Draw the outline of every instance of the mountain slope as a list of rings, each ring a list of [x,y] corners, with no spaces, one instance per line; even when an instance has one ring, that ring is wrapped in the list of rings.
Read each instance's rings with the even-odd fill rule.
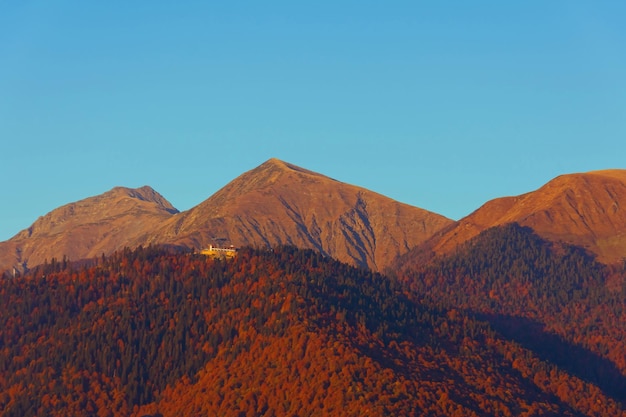
[[[0,416],[184,416],[209,415],[232,416],[402,415],[471,416],[625,416],[620,404],[593,385],[538,358],[533,352],[496,335],[487,325],[457,311],[430,307],[413,300],[398,283],[383,276],[342,264],[312,251],[283,248],[267,251],[244,249],[232,260],[222,261],[188,253],[177,254],[154,248],[146,248],[125,251],[98,260],[98,265],[80,267],[58,264],[38,268],[30,275],[0,282],[0,336]]]
[[[53,258],[61,259],[65,256],[73,260],[89,258],[110,253],[125,246],[148,229],[154,228],[178,211],[158,193],[148,186],[135,189],[117,187],[100,195],[62,206],[41,217],[30,227],[22,231],[9,240],[0,243],[0,270],[12,267],[22,268],[35,266]]]
[[[477,235],[488,228],[514,222],[530,227],[543,237],[553,241],[561,241],[583,247],[597,255],[600,261],[610,263],[621,261],[626,255],[626,170],[605,170],[559,176],[537,190],[519,196],[500,198],[490,201],[428,243],[435,253],[448,253],[460,244]]]
[[[406,283],[425,302],[431,302],[446,308],[455,308],[489,321],[493,327],[507,337],[532,350],[541,357],[592,383],[617,400],[626,405],[626,309],[626,267],[601,264],[579,247],[549,241],[539,236],[530,228],[512,223],[488,229],[461,245],[452,253],[435,257],[426,263],[409,260],[398,270],[398,278]]]
[[[240,246],[248,245],[264,247],[286,244],[312,249],[350,264],[382,270],[397,256],[420,244],[442,228],[452,223],[448,218],[404,204],[365,189],[337,181],[325,176],[276,159],[271,159],[258,167],[241,175],[201,204],[173,218],[157,231],[150,233],[136,244],[173,243],[195,248],[224,243]]]

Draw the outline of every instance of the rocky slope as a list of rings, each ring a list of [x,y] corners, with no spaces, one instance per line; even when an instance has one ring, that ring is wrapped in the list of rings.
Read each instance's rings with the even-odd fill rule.
[[[160,195],[147,186],[139,189],[116,188],[106,193],[64,206],[49,213],[8,241],[0,243],[0,271],[15,267],[32,267],[54,257],[60,260],[64,255],[73,260],[94,257],[127,247],[152,244],[176,245],[199,249],[210,245],[224,245],[268,247],[285,244],[315,249],[324,254],[355,265],[381,270],[396,257],[423,242],[452,221],[442,216],[398,202],[362,188],[347,184],[276,159],[272,159],[238,177],[204,202],[181,214]]]
[[[138,240],[135,244],[169,243],[201,248],[211,244],[251,245],[264,248],[284,244],[314,249],[324,254],[354,265],[380,270],[388,266],[395,257],[420,244],[442,228],[452,223],[449,219],[422,209],[407,205],[359,187],[340,182],[325,176],[276,159],[271,159],[260,166],[241,175],[201,204],[172,218],[162,227]]]
[[[153,229],[179,211],[149,186],[135,189],[117,187],[100,195],[62,206],[41,217],[30,226],[9,240],[0,243],[0,271],[15,267],[21,270],[25,267],[34,266],[55,258],[60,260],[65,256],[72,260],[77,260],[99,256],[103,253],[108,254],[127,245],[131,241],[144,234],[146,230]]]

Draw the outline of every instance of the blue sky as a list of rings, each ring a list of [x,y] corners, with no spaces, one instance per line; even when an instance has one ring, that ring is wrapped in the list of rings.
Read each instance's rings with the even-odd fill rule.
[[[492,198],[532,191],[559,174],[609,168],[624,168],[626,121],[626,1],[455,1],[419,2],[319,1],[315,2],[109,1],[0,1],[0,240],[6,240],[57,206],[104,192],[115,186],[152,186],[181,211],[196,205],[243,172],[275,157],[457,220]]]

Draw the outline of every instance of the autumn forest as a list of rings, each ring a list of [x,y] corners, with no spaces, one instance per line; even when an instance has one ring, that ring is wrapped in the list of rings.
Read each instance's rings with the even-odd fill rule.
[[[283,246],[268,250],[242,248],[234,259],[213,259],[191,251],[152,246],[124,250],[83,263],[54,259],[18,277],[4,276],[0,282],[0,411],[1,416],[153,416],[208,415],[235,416],[399,415],[466,416],[626,416],[626,272],[622,266],[600,264],[581,248],[544,241],[528,228],[513,224],[487,230],[447,256],[411,255],[402,259],[385,275],[350,266],[312,251]]]

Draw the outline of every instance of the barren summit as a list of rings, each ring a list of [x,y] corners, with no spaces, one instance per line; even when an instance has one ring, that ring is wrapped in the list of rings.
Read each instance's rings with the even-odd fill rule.
[[[60,259],[65,256],[73,260],[89,258],[110,253],[127,245],[129,241],[144,233],[146,229],[153,228],[178,212],[165,198],[148,186],[137,188],[116,187],[105,193],[62,206],[41,217],[28,228],[20,232],[10,240],[0,243],[0,269],[4,270],[13,267],[23,268],[40,264],[53,258]]]
[[[323,175],[274,158],[272,158],[259,166],[241,175],[232,181],[207,200],[195,208],[207,206],[220,207],[226,207],[225,203],[227,200],[238,199],[243,196],[264,190],[270,190],[276,186],[287,188],[327,181],[330,183],[340,184],[339,182]],[[306,192],[305,188],[298,191]],[[274,190],[275,195],[280,190]]]
[[[618,262],[626,256],[626,170],[608,170],[559,176],[534,192],[492,200],[462,220],[456,222],[434,213],[398,202],[379,194],[273,158],[236,178],[202,203],[181,214],[162,196],[148,186],[135,189],[117,187],[101,195],[68,204],[50,212],[8,241],[0,243],[0,270],[34,266],[52,258],[68,257],[75,260],[107,254],[123,248],[151,244],[165,244],[201,249],[211,244],[225,244],[239,246],[271,247],[284,244],[313,249],[347,263],[380,271],[391,265],[395,258],[417,247],[428,247],[436,253],[445,253],[490,227],[515,222],[532,228],[543,237],[581,246],[598,255],[598,259],[607,263]]]
[[[221,242],[240,246],[247,245],[266,247],[285,244],[314,249],[350,264],[381,270],[390,264],[394,258],[427,239],[434,233],[453,222],[443,216],[398,202],[363,188],[341,182],[320,174],[277,159],[270,159],[258,167],[241,175],[198,206],[173,218],[153,234],[147,237],[145,243],[174,243],[196,248]]]
[[[0,243],[0,268],[5,270],[14,266],[33,266],[48,260],[65,256],[75,260],[107,254],[123,248],[151,244],[177,245],[200,250],[210,244],[231,244],[237,246],[271,247],[284,244],[313,249],[353,265],[381,270],[390,264],[394,258],[421,243],[452,222],[443,216],[401,203],[363,188],[341,182],[320,174],[277,159],[272,159],[241,175],[202,203],[181,214],[164,198],[149,187],[134,189],[117,187],[103,194],[61,207],[40,218],[30,227],[8,241]]]

